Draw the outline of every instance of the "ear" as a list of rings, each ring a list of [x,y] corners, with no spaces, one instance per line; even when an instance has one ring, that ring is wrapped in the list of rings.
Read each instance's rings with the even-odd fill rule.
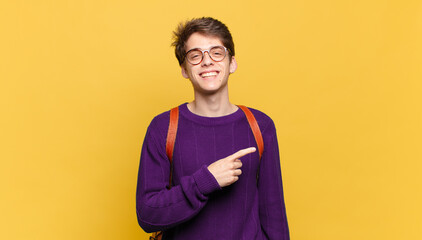
[[[236,60],[234,56],[233,55],[231,60],[229,70],[230,68],[230,74],[234,73],[235,72],[237,68],[237,64]]]
[[[187,75],[187,71],[184,65],[182,63],[181,68],[181,72],[183,77],[187,79],[189,78],[188,73]]]

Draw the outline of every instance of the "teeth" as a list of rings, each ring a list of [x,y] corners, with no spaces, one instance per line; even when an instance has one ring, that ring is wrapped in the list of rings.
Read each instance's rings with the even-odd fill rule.
[[[206,77],[215,76],[217,75],[217,72],[209,72],[201,74],[202,77]]]

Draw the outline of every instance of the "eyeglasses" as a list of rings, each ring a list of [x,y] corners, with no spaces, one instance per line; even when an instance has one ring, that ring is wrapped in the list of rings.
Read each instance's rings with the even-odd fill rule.
[[[188,51],[185,55],[185,59],[192,65],[196,65],[200,64],[203,60],[205,52],[208,52],[209,55],[212,60],[216,62],[219,62],[223,60],[227,54],[227,48],[223,46],[214,46],[207,50],[202,50],[198,48],[192,49]]]

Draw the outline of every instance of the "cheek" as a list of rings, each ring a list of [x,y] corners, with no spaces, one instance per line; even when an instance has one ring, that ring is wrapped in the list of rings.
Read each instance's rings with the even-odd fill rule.
[[[182,73],[183,77],[188,78],[190,78],[194,76],[195,75],[194,72],[195,72],[194,69],[190,68],[187,68],[183,67],[182,69]]]

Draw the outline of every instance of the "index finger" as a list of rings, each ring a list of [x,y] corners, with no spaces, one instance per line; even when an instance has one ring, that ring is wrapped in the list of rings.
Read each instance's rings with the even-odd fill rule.
[[[242,157],[248,154],[252,153],[256,151],[256,148],[254,147],[251,147],[247,148],[240,150],[233,154],[228,157],[232,159],[237,159]]]

